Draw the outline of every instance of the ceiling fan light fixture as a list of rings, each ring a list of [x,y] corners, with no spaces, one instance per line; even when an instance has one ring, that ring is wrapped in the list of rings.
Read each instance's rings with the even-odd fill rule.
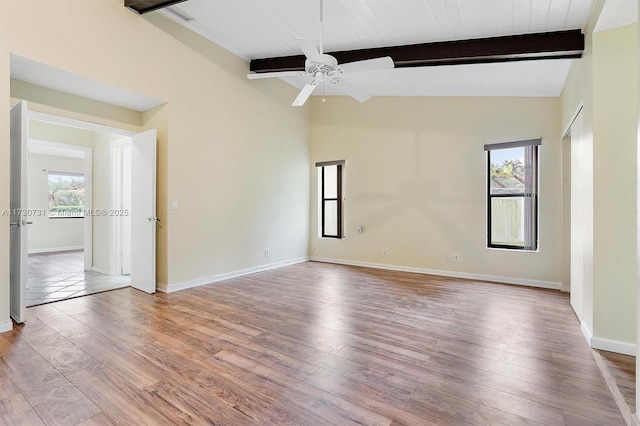
[[[357,87],[350,84],[342,78],[346,74],[367,71],[375,71],[394,68],[394,61],[389,57],[382,57],[348,63],[340,65],[335,57],[324,53],[322,37],[322,19],[323,1],[320,0],[320,22],[321,26],[320,43],[320,50],[311,39],[296,37],[295,39],[306,58],[304,72],[289,71],[247,74],[247,79],[257,79],[277,77],[282,78],[296,75],[309,78],[307,82],[293,102],[291,106],[302,106],[317,87],[318,83],[322,83],[323,90],[322,102],[326,102],[324,95],[325,82],[327,81],[339,88],[341,92],[353,98],[359,102],[365,102],[371,96]]]

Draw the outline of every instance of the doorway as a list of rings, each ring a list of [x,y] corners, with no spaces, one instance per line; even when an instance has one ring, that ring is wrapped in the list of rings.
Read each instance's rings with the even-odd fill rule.
[[[121,178],[110,171],[110,144],[115,140],[130,144],[131,139],[120,135],[78,128],[60,124],[29,119],[29,130],[27,171],[28,201],[27,212],[33,214],[29,228],[26,304],[32,306],[129,286],[130,280],[129,276],[113,270],[112,264],[116,254],[108,251],[114,247],[109,245],[113,229],[110,218],[123,210],[114,203],[109,204],[112,187],[123,189]],[[130,180],[127,180],[125,191],[130,194]],[[108,216],[96,214],[103,211],[111,212]],[[94,167],[100,175],[93,178]]]
[[[11,315],[17,323],[24,322],[26,304],[33,305],[35,300],[45,303],[128,285],[150,293],[155,292],[155,236],[157,219],[155,215],[156,143],[155,129],[136,134],[128,131],[35,112],[29,112],[27,102],[22,101],[11,112],[11,184],[11,215],[12,232],[10,245],[11,255]],[[91,164],[95,178],[91,182],[93,195],[84,210],[84,216],[77,219],[83,221],[85,229],[84,239],[91,235],[92,242],[83,246],[81,255],[85,258],[83,270],[72,276],[43,279],[38,283],[49,288],[51,280],[58,284],[54,291],[46,290],[50,297],[42,298],[31,297],[27,304],[28,289],[32,288],[28,266],[29,233],[34,224],[29,215],[27,170],[29,165],[28,143],[30,122],[116,135],[112,138],[98,137],[103,143],[93,145],[93,155],[87,156],[85,165]],[[120,161],[114,163],[112,151],[114,139],[120,140]],[[73,250],[67,250],[63,258],[66,263],[73,264]],[[105,190],[96,191],[102,181],[106,181]],[[115,163],[120,170],[116,177],[112,173]],[[113,244],[113,234],[118,235],[117,246]],[[44,262],[40,262],[40,271],[44,270]],[[136,253],[133,257],[126,253]]]

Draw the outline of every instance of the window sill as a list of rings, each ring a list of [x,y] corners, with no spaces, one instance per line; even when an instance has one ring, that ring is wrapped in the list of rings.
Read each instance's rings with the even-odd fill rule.
[[[515,248],[497,247],[486,247],[487,250],[504,251],[514,252],[533,253],[538,253],[540,252],[539,248],[535,250],[519,249]]]

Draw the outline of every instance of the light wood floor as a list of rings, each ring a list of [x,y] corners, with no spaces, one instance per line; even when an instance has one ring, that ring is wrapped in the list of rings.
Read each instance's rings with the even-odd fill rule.
[[[635,390],[636,370],[636,357],[625,355],[600,350],[596,350],[596,356],[594,357],[599,366],[605,380],[608,384],[613,397],[617,404],[624,418],[628,419],[627,424],[635,424],[631,418],[635,410],[635,400],[636,394]]]
[[[254,424],[419,425],[438,424],[519,425],[528,424],[571,425],[624,424],[595,363],[565,294],[553,291],[308,262],[171,294],[148,295],[129,288],[28,308],[28,323],[0,336],[0,423],[27,425],[192,424],[250,425]]]

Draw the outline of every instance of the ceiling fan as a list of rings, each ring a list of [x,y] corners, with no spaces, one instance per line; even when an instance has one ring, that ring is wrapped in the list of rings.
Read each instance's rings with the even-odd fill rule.
[[[323,14],[323,0],[320,0],[320,20],[321,26],[320,49],[318,50],[312,40],[305,38],[295,38],[305,57],[305,71],[292,71],[253,73],[247,75],[248,79],[257,79],[291,77],[307,77],[311,80],[306,84],[293,102],[291,106],[302,106],[318,86],[327,82],[337,87],[344,93],[361,102],[367,101],[371,96],[359,88],[345,81],[344,76],[351,73],[382,70],[394,68],[394,63],[392,58],[388,56],[384,57],[341,64],[334,57],[323,52],[322,34]]]

